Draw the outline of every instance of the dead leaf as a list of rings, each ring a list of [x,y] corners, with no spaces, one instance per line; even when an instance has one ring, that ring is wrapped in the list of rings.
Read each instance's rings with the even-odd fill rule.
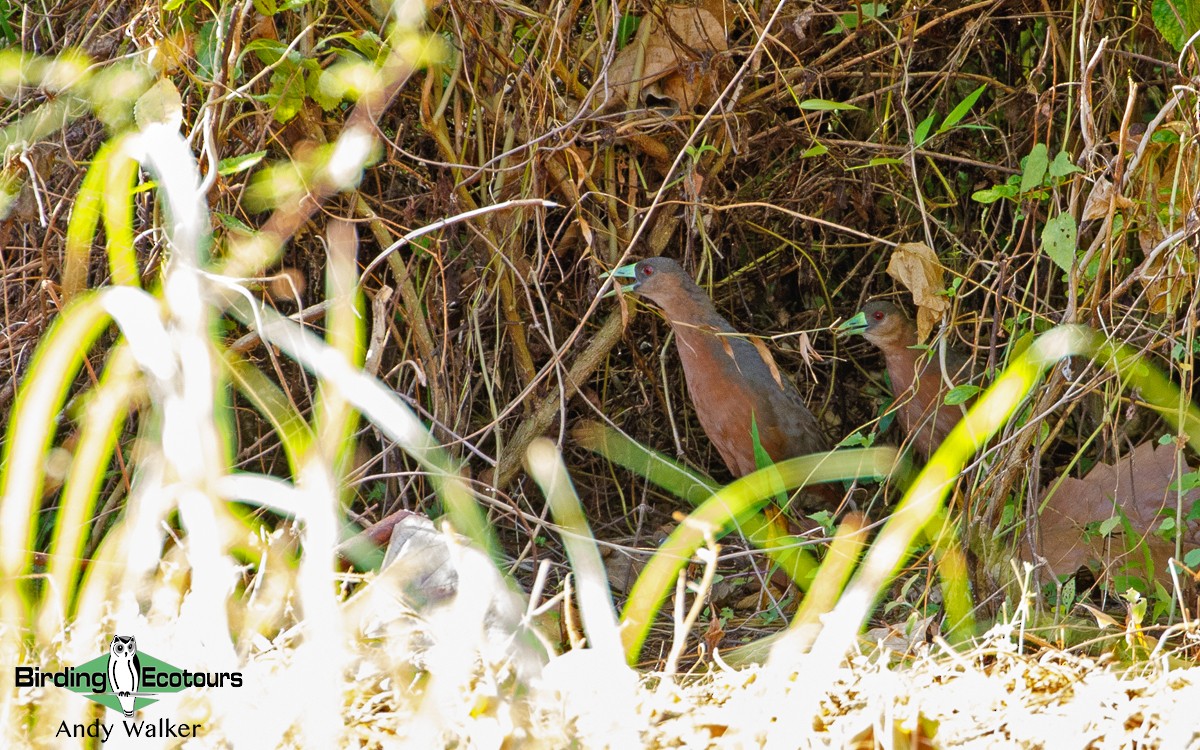
[[[1133,202],[1123,195],[1118,194],[1114,196],[1112,183],[1106,178],[1102,176],[1096,180],[1085,202],[1081,223],[1102,218],[1107,215],[1111,201],[1117,210],[1126,209],[1133,206]]]
[[[1120,623],[1116,619],[1099,609],[1089,605],[1084,602],[1077,602],[1077,606],[1081,607],[1091,614],[1095,620],[1098,628],[1104,630],[1110,627],[1117,629],[1121,629]]]
[[[183,120],[182,102],[180,93],[171,80],[167,78],[161,78],[158,82],[145,91],[137,100],[134,106],[134,120],[139,129],[143,129],[152,124],[162,124],[177,130],[181,127]]]
[[[780,372],[767,346],[759,337],[751,336],[745,337],[755,346],[762,359],[769,369],[772,377],[782,390],[784,387]]]
[[[637,71],[639,43],[632,43],[619,52],[607,72],[605,109],[627,106],[630,87],[640,80],[639,102],[650,107],[664,101],[674,113],[710,106],[719,92],[718,72],[714,64],[716,54],[728,50],[728,31],[722,19],[728,20],[733,17],[723,11],[720,19],[712,8],[687,5],[665,6],[661,16],[649,16],[642,22],[652,24],[646,36],[641,73]]]
[[[887,270],[888,274],[911,292],[917,311],[916,319],[918,342],[926,341],[935,326],[951,306],[945,295],[945,270],[934,251],[922,242],[900,243],[893,251]]]
[[[1146,291],[1148,311],[1155,314],[1174,313],[1182,302],[1190,300],[1193,288],[1193,280],[1196,263],[1194,251],[1187,243],[1180,243],[1174,247],[1168,247],[1154,256],[1154,251],[1165,237],[1162,228],[1156,222],[1143,226],[1138,232],[1139,243],[1148,261],[1139,271],[1138,277]]]
[[[901,622],[870,629],[861,636],[862,641],[870,646],[878,646],[904,654],[914,653],[918,648],[929,642],[931,635],[937,632],[933,616],[910,621]]]
[[[1162,522],[1164,508],[1173,513],[1176,497],[1175,491],[1169,489],[1178,474],[1175,446],[1158,446],[1146,441],[1113,465],[1098,462],[1083,479],[1067,478],[1055,489],[1053,482],[1043,491],[1039,504],[1043,509],[1039,518],[1039,556],[1045,558],[1050,573],[1055,576],[1069,575],[1093,561],[1101,565],[1100,580],[1110,581],[1114,575],[1131,574],[1145,577],[1143,549],[1149,549],[1155,579],[1170,589],[1172,585],[1166,561],[1175,553],[1174,544],[1152,533]],[[1107,537],[1087,528],[1119,516],[1116,509],[1128,519],[1134,537],[1126,538],[1124,524],[1119,522]],[[1190,521],[1182,530],[1184,550],[1200,547],[1200,522]],[[1200,489],[1193,489],[1182,498],[1185,509],[1200,498]],[[1184,461],[1182,471],[1191,471]]]
[[[820,353],[813,345],[807,331],[802,331],[797,334],[795,346],[805,365],[808,370],[810,378],[816,380],[816,375],[813,369],[813,362],[823,362],[824,358]]]
[[[627,594],[646,565],[646,558],[605,547],[601,551],[601,558],[605,567],[607,579],[611,589],[615,592],[622,594]]]
[[[725,635],[724,629],[719,618],[714,615],[711,619],[705,632],[702,638],[707,649],[707,653],[712,653],[717,649]]]

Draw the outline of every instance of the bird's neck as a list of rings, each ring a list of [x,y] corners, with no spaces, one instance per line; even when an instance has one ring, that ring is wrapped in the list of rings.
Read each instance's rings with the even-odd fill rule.
[[[730,323],[718,313],[709,296],[693,283],[688,286],[673,290],[670,296],[653,300],[659,305],[668,321],[675,330],[677,336],[688,336],[688,329],[695,331],[703,330],[711,333],[713,329],[725,333],[732,333],[736,332]]]

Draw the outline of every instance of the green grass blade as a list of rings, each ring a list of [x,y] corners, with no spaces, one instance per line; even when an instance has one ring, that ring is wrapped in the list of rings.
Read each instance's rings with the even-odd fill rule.
[[[584,448],[604,456],[610,461],[645,478],[653,484],[697,507],[721,487],[708,477],[643,446],[617,431],[599,422],[589,421],[576,426],[572,431],[572,438]]]
[[[889,448],[854,449],[790,459],[741,478],[719,490],[679,525],[651,559],[635,583],[623,613],[623,637],[627,659],[632,663],[636,661],[653,620],[679,572],[704,542],[705,531],[709,529],[716,538],[740,526],[746,534],[746,525],[755,515],[759,507],[773,496],[780,482],[789,490],[817,482],[856,478],[877,478],[887,475],[895,464],[896,450]],[[800,568],[788,571],[802,579],[815,573],[815,563],[799,563]]]
[[[103,210],[108,258],[113,283],[119,285],[140,286],[140,277],[134,245],[134,204],[133,189],[137,175],[138,163],[124,154],[121,141],[116,141],[116,148],[105,170]]]
[[[38,625],[41,638],[47,641],[62,633],[69,613],[82,565],[81,556],[90,531],[101,487],[127,416],[129,407],[138,384],[137,371],[127,346],[122,342],[113,350],[96,389],[88,397],[78,441],[73,454],[70,469],[65,480],[49,546],[48,580]]]
[[[63,281],[64,296],[68,301],[85,288],[92,247],[104,203],[104,195],[108,166],[112,159],[115,148],[112,143],[106,142],[98,149],[91,165],[85,174],[72,207],[65,239]]]
[[[577,581],[577,592],[584,628],[591,646],[611,656],[614,661],[620,661],[622,651],[616,616],[605,568],[579,500],[558,450],[550,440],[538,437],[528,448],[526,458],[527,468],[547,499],[556,522],[563,527],[562,540]]]

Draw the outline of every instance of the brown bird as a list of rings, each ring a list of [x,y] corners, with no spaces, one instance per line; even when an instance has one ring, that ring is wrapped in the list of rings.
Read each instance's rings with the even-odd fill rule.
[[[900,424],[919,452],[927,458],[937,448],[963,415],[963,406],[944,404],[944,395],[951,389],[946,380],[955,385],[964,384],[969,380],[971,362],[966,356],[946,347],[946,378],[944,378],[937,351],[926,352],[918,348],[915,323],[896,305],[885,301],[873,301],[866,304],[859,313],[841,325],[838,330],[853,334],[861,334],[883,353],[891,382]]]
[[[752,417],[757,428],[760,444],[774,461],[827,450],[829,445],[817,422],[790,381],[782,377],[766,353],[737,332],[733,326],[717,312],[710,297],[700,289],[676,261],[665,257],[654,257],[616,269],[611,276],[635,279],[624,291],[635,291],[660,307],[673,330],[686,381],[699,422],[731,472],[738,477],[757,470],[751,430]]]

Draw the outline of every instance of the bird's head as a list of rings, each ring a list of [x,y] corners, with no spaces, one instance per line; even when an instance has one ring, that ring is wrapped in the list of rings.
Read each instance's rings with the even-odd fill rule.
[[[633,283],[622,287],[623,292],[635,292],[661,305],[667,300],[678,293],[690,293],[695,284],[677,261],[666,257],[654,257],[620,267],[605,275],[620,279],[632,279]]]
[[[866,304],[861,311],[838,327],[839,332],[852,335],[861,333],[869,342],[882,349],[911,346],[915,344],[915,328],[912,322],[897,305],[886,301],[873,301]]]

